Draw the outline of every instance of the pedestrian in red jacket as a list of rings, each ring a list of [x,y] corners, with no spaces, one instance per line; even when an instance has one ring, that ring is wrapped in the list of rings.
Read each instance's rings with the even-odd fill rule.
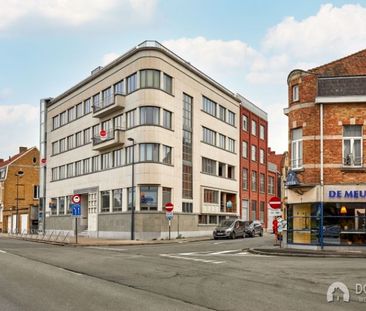
[[[277,245],[278,233],[278,222],[277,217],[275,218],[274,219],[272,223],[272,227],[275,238],[275,245]]]

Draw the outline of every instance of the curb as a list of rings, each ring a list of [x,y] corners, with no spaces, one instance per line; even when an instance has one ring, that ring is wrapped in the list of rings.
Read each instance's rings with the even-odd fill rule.
[[[339,253],[341,254],[333,253],[317,253],[293,252],[281,252],[274,250],[275,251],[261,250],[251,248],[247,251],[253,254],[268,256],[269,255],[277,256],[292,257],[302,257],[323,258],[366,258],[366,255],[350,254]]]

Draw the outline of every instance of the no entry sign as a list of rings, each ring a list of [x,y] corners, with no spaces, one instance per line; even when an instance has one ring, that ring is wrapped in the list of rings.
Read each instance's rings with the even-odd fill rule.
[[[281,199],[277,197],[273,197],[269,200],[269,204],[272,209],[277,209],[281,208]]]
[[[74,196],[73,194],[71,201],[72,199],[72,203],[77,204],[79,204],[81,200],[81,198],[79,194],[75,194]]]
[[[173,204],[169,202],[168,204],[167,202],[165,206],[166,212],[172,212],[174,207],[174,205]]]

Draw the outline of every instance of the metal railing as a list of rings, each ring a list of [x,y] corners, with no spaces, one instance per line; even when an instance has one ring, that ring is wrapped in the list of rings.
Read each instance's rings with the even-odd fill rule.
[[[53,231],[45,233],[45,234],[41,232],[38,232],[38,230],[33,230],[29,233],[25,230],[22,232],[17,233],[11,232],[10,231],[7,235],[10,237],[26,240],[35,241],[42,241],[58,243],[65,244],[71,243],[70,234],[69,232],[57,231]]]

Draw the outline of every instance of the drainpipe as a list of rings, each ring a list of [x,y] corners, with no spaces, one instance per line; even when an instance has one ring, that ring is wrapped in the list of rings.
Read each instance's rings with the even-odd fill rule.
[[[324,248],[323,237],[323,228],[324,222],[323,217],[324,203],[324,152],[323,137],[324,133],[323,132],[323,103],[320,103],[320,245],[322,250]]]

